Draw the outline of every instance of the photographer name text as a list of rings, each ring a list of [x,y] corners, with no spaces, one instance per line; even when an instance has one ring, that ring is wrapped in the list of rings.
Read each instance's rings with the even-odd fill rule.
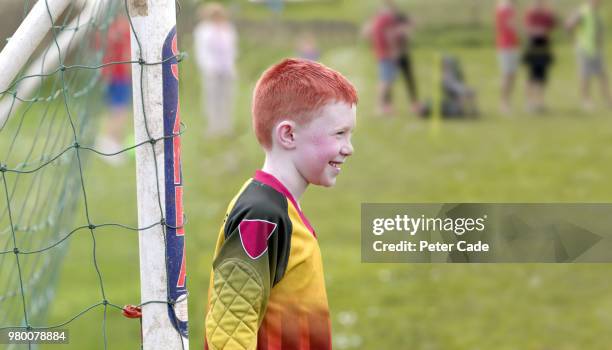
[[[485,230],[485,226],[487,215],[475,218],[448,218],[426,217],[424,214],[419,217],[414,217],[399,214],[394,217],[384,218],[376,218],[372,220],[372,234],[379,237],[388,232],[404,232],[410,236],[414,236],[420,232],[451,232],[458,236],[462,236],[467,233],[472,232],[481,232]],[[469,242],[465,240],[461,240],[452,243],[446,242],[431,242],[426,240],[414,241],[403,240],[398,242],[390,243],[381,240],[377,240],[372,243],[373,250],[377,252],[451,252],[455,251],[462,252],[487,252],[491,249],[489,244],[479,240],[474,242]]]

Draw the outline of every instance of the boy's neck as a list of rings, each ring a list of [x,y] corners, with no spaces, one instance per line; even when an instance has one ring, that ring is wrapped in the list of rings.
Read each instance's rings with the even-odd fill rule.
[[[298,201],[303,193],[307,189],[308,184],[294,166],[290,160],[280,159],[268,153],[266,156],[262,171],[263,171],[273,176],[283,184],[289,191],[296,201]]]

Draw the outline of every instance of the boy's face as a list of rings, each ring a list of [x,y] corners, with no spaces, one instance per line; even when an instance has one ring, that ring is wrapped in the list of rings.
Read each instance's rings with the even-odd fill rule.
[[[308,124],[296,127],[295,136],[296,148],[293,156],[294,162],[298,171],[307,183],[329,187],[335,185],[336,177],[340,172],[344,162],[353,152],[351,141],[352,132],[356,124],[356,107],[343,102],[335,102],[324,105],[320,110],[318,115]]]

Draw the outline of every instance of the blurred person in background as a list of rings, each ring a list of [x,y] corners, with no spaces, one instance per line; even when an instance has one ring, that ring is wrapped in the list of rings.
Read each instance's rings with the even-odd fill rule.
[[[197,25],[194,31],[194,45],[196,60],[201,76],[203,96],[202,101],[208,123],[207,128],[207,135],[212,136],[230,135],[233,131],[233,110],[236,76],[237,36],[235,28],[229,20],[226,9],[219,3],[207,3],[200,8],[199,13],[201,21]]]
[[[387,115],[392,113],[392,97],[391,93],[392,86],[397,74],[397,67],[394,46],[394,36],[396,29],[396,22],[394,10],[394,3],[390,0],[386,0],[372,19],[366,25],[363,31],[364,36],[370,39],[374,53],[377,59],[379,84],[378,82],[377,114],[382,115]]]
[[[124,147],[130,112],[132,91],[131,90],[131,64],[127,63],[112,64],[118,62],[127,62],[131,60],[130,32],[130,23],[125,15],[119,15],[111,24],[108,29],[105,43],[101,45],[104,50],[102,76],[106,83],[106,102],[109,107],[109,115],[105,118],[102,136],[98,139],[96,147],[102,152],[110,154],[121,151]],[[121,165],[126,159],[125,153],[121,153],[113,156],[102,158],[107,162],[114,165]]]
[[[569,18],[566,24],[567,29],[574,35],[578,65],[580,76],[580,85],[583,107],[586,110],[592,110],[592,103],[590,91],[590,83],[593,78],[598,78],[600,83],[602,94],[609,107],[612,107],[612,98],[610,94],[604,56],[604,34],[603,23],[599,13],[600,5],[600,0],[588,0]]]
[[[468,86],[459,60],[453,56],[445,55],[442,59],[442,102],[441,109],[443,117],[474,117],[478,116],[478,111],[476,97],[476,92],[472,88]]]
[[[529,112],[541,112],[545,111],[544,94],[545,88],[548,78],[549,69],[554,60],[551,44],[551,34],[556,25],[556,20],[554,12],[548,5],[548,1],[544,0],[534,0],[532,5],[527,11],[525,17],[525,25],[527,37],[527,45],[523,57],[523,61],[526,65],[528,70],[527,95],[527,107]]]
[[[515,0],[498,0],[495,13],[496,31],[496,43],[498,60],[502,76],[501,101],[501,109],[502,113],[507,114],[511,112],[511,97],[514,87],[514,83],[519,61],[519,37],[517,29],[517,22],[515,12]]]
[[[320,53],[315,36],[309,32],[305,32],[299,36],[296,45],[296,55],[300,58],[306,59],[312,61],[319,61],[320,57]]]
[[[394,55],[396,58],[396,63],[404,80],[410,101],[412,113],[419,114],[421,107],[419,102],[417,86],[415,77],[413,73],[410,42],[413,30],[413,22],[411,18],[408,14],[404,13],[396,6],[392,5],[394,11],[395,25],[395,31],[393,37],[393,45]]]
[[[283,11],[284,7],[284,0],[265,0],[265,2],[270,11],[272,11],[274,15],[274,19],[278,19],[281,15]]]
[[[474,118],[478,116],[477,98],[475,90],[468,85],[459,59],[452,55],[445,54],[440,61],[440,66],[435,68],[440,69],[440,77],[441,101],[434,98],[425,101],[419,111],[419,116],[426,118],[431,117],[434,112],[434,107],[438,107],[443,118]],[[438,103],[438,106],[433,105]]]

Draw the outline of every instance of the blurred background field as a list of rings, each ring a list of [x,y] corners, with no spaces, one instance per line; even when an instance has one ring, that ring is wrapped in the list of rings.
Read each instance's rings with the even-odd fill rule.
[[[494,0],[414,0],[396,1],[417,23],[413,46],[414,65],[422,97],[431,96],[435,56],[448,52],[460,58],[469,84],[477,90],[481,119],[444,121],[437,133],[432,133],[430,122],[411,115],[403,88],[398,81],[394,93],[397,109],[392,117],[375,117],[376,65],[368,43],[358,35],[361,27],[379,5],[376,1],[341,0],[287,4],[282,14],[272,15],[265,6],[241,1],[225,1],[237,24],[240,41],[235,135],[212,139],[204,136],[205,122],[200,109],[200,86],[192,51],[192,33],[197,3],[184,1],[178,17],[179,48],[191,55],[180,64],[180,98],[182,119],[187,126],[183,141],[190,331],[191,349],[203,349],[203,324],[214,243],[228,202],[248,177],[263,164],[263,154],[250,129],[250,103],[252,88],[264,68],[295,52],[295,36],[304,30],[312,30],[320,43],[321,62],[345,74],[359,89],[358,126],[354,136],[355,155],[345,165],[334,189],[310,187],[300,202],[318,234],[323,256],[331,311],[334,347],[340,349],[531,349],[535,350],[608,349],[612,341],[612,292],[610,264],[497,264],[493,265],[387,264],[365,264],[360,261],[360,204],[366,202],[611,202],[612,186],[608,178],[612,172],[612,111],[599,106],[589,113],[580,109],[573,49],[569,38],[560,30],[555,34],[556,58],[548,95],[549,111],[541,116],[524,112],[524,71],[520,76],[514,100],[514,113],[509,117],[498,114],[499,81],[492,25]],[[134,159],[119,167],[111,167],[97,155],[88,156],[85,177],[93,222],[116,222],[137,226]],[[48,325],[64,322],[102,298],[92,262],[92,239],[85,230],[73,236],[59,275],[56,295],[50,306]],[[109,301],[119,305],[139,303],[138,233],[110,227],[97,230],[98,261]],[[102,311],[98,308],[69,323],[72,349],[103,349]],[[107,321],[108,349],[138,349],[140,337],[138,321],[126,319],[110,308]],[[561,16],[567,16],[577,1],[552,1]],[[611,4],[604,4],[604,18],[612,29]],[[73,226],[85,224],[81,204]],[[608,64],[612,53],[608,44]]]

